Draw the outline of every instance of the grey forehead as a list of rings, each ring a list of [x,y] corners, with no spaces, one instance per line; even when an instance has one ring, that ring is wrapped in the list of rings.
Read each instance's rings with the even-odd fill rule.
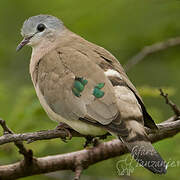
[[[49,15],[36,15],[38,16],[33,16],[29,18],[25,21],[21,30],[21,33],[23,36],[31,34],[35,32],[37,27],[37,25],[42,23],[49,27],[50,28],[54,29],[59,28],[63,26],[63,22],[59,19],[56,17]]]

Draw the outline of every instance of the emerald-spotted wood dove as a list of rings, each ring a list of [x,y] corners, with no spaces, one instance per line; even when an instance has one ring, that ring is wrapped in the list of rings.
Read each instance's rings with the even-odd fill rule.
[[[119,138],[127,147],[135,159],[142,165],[154,173],[162,174],[166,172],[166,164],[150,143],[144,128],[146,126],[152,129],[157,129],[156,125],[146,110],[142,100],[136,89],[130,81],[119,62],[113,55],[103,48],[89,42],[66,28],[61,20],[53,16],[47,15],[40,15],[31,17],[24,22],[21,33],[24,39],[18,46],[16,50],[20,50],[25,44],[30,45],[33,49],[30,64],[30,72],[33,84],[41,104],[51,119],[56,121],[65,123],[75,130],[82,134],[94,136],[106,134],[108,132]]]

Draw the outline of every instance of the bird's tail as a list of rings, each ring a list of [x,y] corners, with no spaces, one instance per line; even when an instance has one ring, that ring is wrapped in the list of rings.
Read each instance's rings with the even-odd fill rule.
[[[148,138],[144,130],[144,127],[139,123],[135,121],[130,121],[131,125],[130,126],[131,128],[128,136],[126,137],[119,136],[120,139],[124,142],[134,159],[140,164],[152,172],[158,174],[165,174],[167,169],[166,163],[164,161],[159,154],[154,148],[148,139]]]

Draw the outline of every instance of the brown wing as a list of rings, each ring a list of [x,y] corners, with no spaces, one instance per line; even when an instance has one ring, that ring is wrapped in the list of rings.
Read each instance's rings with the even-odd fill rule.
[[[120,74],[121,78],[122,79],[115,77],[109,77],[109,79],[113,85],[113,86],[117,86],[119,85],[128,87],[134,94],[136,97],[141,107],[143,113],[144,121],[144,125],[148,127],[153,129],[157,129],[157,127],[152,118],[148,113],[142,99],[139,94],[135,87],[131,82],[125,72],[123,68],[117,59],[110,53],[105,49],[101,47],[91,43],[85,40],[78,36],[78,37],[74,43],[71,44],[71,47],[77,50],[83,54],[89,57],[91,57],[91,60],[95,62],[100,67],[105,71],[109,70],[107,69],[112,69],[116,71]]]
[[[106,70],[110,69],[114,69],[115,71],[119,72],[122,78],[123,79],[120,79],[116,77],[109,77],[110,81],[112,82],[113,86],[117,86],[119,85],[126,86],[133,92],[136,97],[138,101],[141,106],[142,111],[143,113],[144,121],[144,125],[152,129],[157,129],[157,127],[152,118],[147,111],[142,99],[134,85],[131,82],[125,72],[123,68],[116,58],[113,56],[107,51],[104,48],[98,47],[97,48],[95,51],[99,56],[101,59],[99,66],[106,71]]]
[[[116,103],[116,99],[114,93],[113,87],[110,81],[105,75],[103,70],[86,56],[79,52],[73,49],[69,48],[61,48],[53,51],[48,54],[44,57],[42,59],[38,65],[39,70],[38,77],[38,81],[39,87],[46,101],[51,108],[55,113],[59,114],[63,117],[70,120],[82,118],[87,118],[93,122],[97,122],[103,125],[109,124],[117,117],[118,113],[118,109]],[[76,96],[72,91],[74,84],[76,78],[85,78],[88,82],[84,89],[81,93],[80,97]],[[105,83],[101,90],[105,93],[101,98],[96,98],[93,94],[93,89],[100,83]]]

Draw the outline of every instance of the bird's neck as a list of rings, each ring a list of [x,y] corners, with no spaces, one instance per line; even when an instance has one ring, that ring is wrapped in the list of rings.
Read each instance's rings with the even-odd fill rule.
[[[76,46],[76,44],[79,43],[80,40],[81,44],[84,43],[86,44],[87,42],[82,38],[74,33],[73,33],[69,30],[65,28],[62,32],[58,34],[58,33],[54,36],[50,38],[44,38],[41,42],[41,43],[33,47],[30,63],[30,73],[33,80],[33,74],[36,69],[36,67],[40,60],[47,54],[54,49],[58,47],[58,48],[62,48],[68,46]],[[76,42],[78,42],[77,43],[73,43]]]
[[[30,68],[29,70],[31,75],[32,75],[36,67],[36,66],[38,63],[43,57],[44,56],[57,47],[60,43],[62,37],[64,37],[64,33],[66,33],[66,30],[63,30],[65,31],[60,33],[62,34],[54,34],[54,36],[53,37],[49,37],[42,39],[41,43],[40,43],[37,45],[33,47],[32,48],[32,53],[30,63]]]

